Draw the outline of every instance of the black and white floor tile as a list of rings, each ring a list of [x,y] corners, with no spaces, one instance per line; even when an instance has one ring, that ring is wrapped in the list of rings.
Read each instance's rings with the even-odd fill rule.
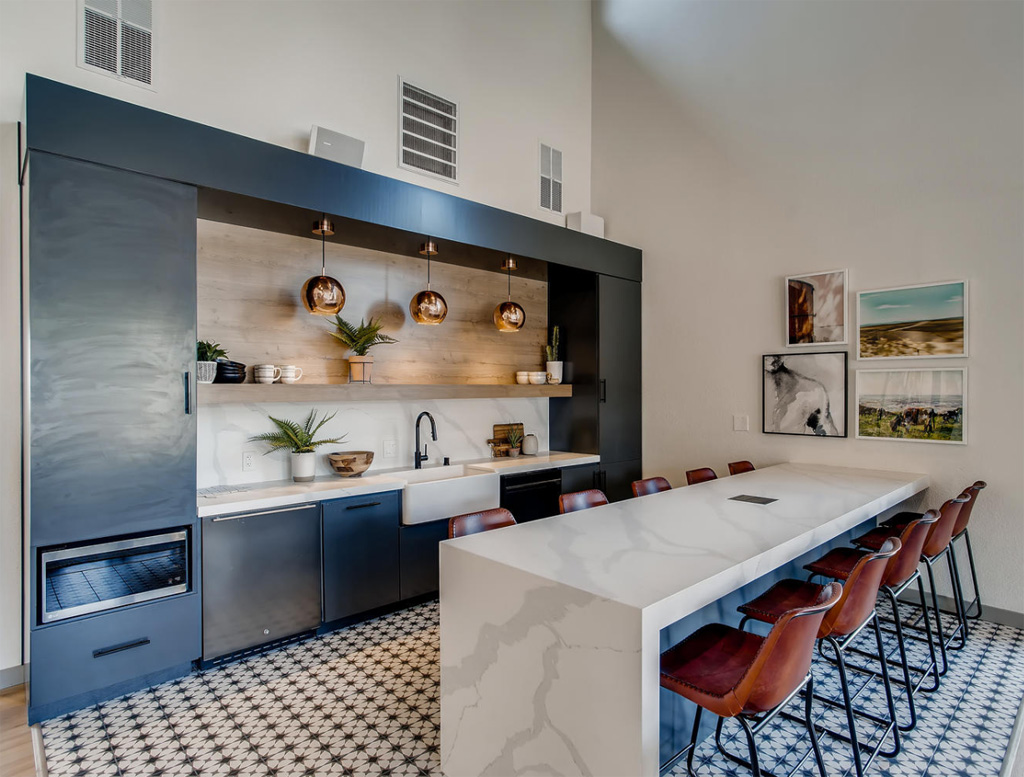
[[[178,680],[43,723],[42,730],[48,770],[55,777],[115,775],[121,777],[204,775],[238,775],[242,777],[364,775],[439,775],[438,605],[434,601],[309,641]],[[996,777],[1024,688],[1024,632],[983,622],[976,625],[965,650],[950,653],[950,667],[938,692],[919,695],[919,726],[902,738],[903,753],[896,759],[878,759],[867,774],[885,777],[956,777],[963,776]],[[806,749],[806,737],[799,725],[780,720],[760,738],[762,766],[781,773],[799,762]],[[724,760],[707,741],[697,753],[698,775],[750,774]],[[848,745],[822,738],[829,775],[850,775],[852,766]],[[838,697],[834,668],[819,660],[814,671],[820,691]],[[869,686],[857,701],[878,712],[884,711],[884,695],[877,684]],[[818,704],[818,721],[845,731],[845,716]],[[744,753],[737,725],[727,727],[726,744],[737,753]],[[812,759],[805,760],[798,775],[816,775]],[[682,764],[672,774],[686,774]]]

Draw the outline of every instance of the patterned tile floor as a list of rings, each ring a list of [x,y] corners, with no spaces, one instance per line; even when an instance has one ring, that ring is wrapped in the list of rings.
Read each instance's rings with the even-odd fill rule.
[[[43,723],[42,729],[48,769],[54,777],[73,775],[252,775],[438,775],[438,605],[434,601],[313,640],[168,683]],[[889,777],[974,775],[996,777],[1024,687],[1024,632],[980,622],[972,633],[967,649],[952,654],[949,671],[938,693],[920,695],[920,724],[903,739],[904,752],[894,760],[879,759],[868,774]],[[795,725],[783,720],[760,739],[763,766],[774,770],[780,762],[794,765],[802,754],[803,736]],[[701,775],[750,774],[736,770],[706,743],[699,752]],[[848,746],[822,740],[830,775],[845,775],[851,770]],[[815,668],[821,690],[838,693],[833,670],[826,665]],[[877,688],[869,688],[861,699],[877,709],[885,700]],[[844,720],[831,711],[817,713],[840,728]],[[799,774],[814,774],[813,761],[807,760]]]

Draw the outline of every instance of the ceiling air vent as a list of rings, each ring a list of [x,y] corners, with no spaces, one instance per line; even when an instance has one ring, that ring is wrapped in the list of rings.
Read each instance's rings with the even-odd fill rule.
[[[457,178],[458,104],[401,80],[400,81],[400,166],[420,172],[436,176],[454,182]]]
[[[124,80],[147,86],[152,86],[153,14],[152,0],[81,0],[79,66]]]
[[[562,152],[545,144],[541,143],[540,148],[540,208],[558,213],[562,213]]]

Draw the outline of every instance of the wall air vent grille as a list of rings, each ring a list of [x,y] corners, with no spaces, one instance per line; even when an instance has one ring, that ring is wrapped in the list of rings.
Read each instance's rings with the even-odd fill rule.
[[[412,85],[402,80],[400,84],[400,166],[440,177],[450,181],[457,181],[458,104]]]
[[[545,144],[541,143],[540,148],[540,208],[557,213],[562,213],[562,189],[563,185],[562,168],[562,152]]]
[[[152,64],[153,56],[153,0],[81,0],[79,51],[79,65],[136,84],[152,86],[153,80]]]

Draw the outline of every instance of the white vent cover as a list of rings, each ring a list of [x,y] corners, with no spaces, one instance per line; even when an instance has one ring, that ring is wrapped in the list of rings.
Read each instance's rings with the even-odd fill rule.
[[[400,79],[399,107],[400,133],[399,162],[400,166],[439,177],[451,181],[457,181],[458,104],[420,88]]]
[[[545,144],[541,143],[540,148],[540,208],[558,213],[562,213],[562,152]]]
[[[80,0],[79,66],[142,85],[151,86],[153,82],[152,64],[153,56],[153,0]]]

